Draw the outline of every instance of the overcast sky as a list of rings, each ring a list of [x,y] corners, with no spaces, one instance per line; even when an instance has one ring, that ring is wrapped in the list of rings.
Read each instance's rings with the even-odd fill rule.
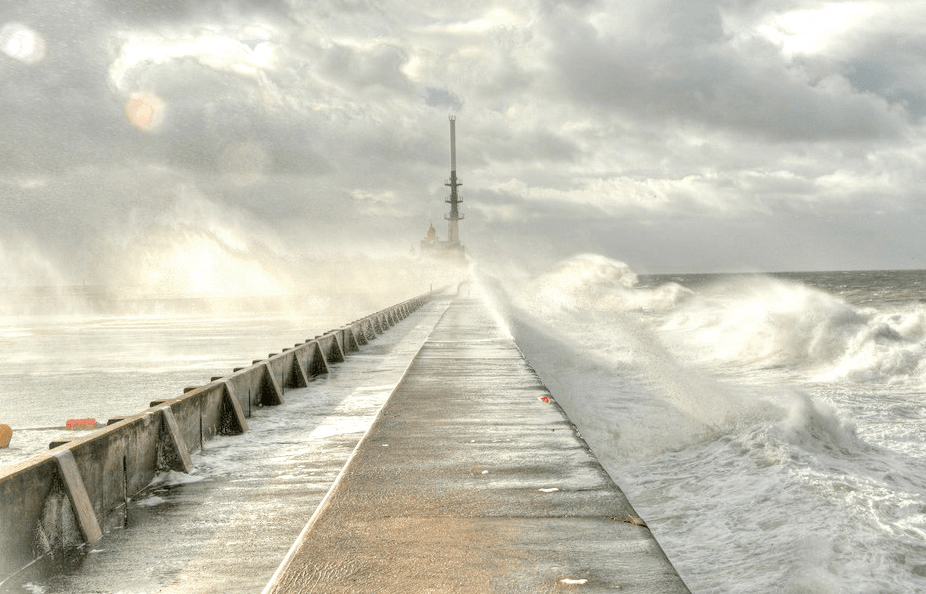
[[[445,181],[449,174],[449,114],[457,114],[458,173],[463,182],[461,238],[475,259],[548,261],[585,251],[625,261],[637,272],[926,268],[924,185],[926,178],[926,1],[830,2],[774,0],[702,2],[690,0],[476,0],[469,2],[385,0],[60,0],[15,0],[0,6],[0,284],[159,282],[196,266],[210,277],[243,273],[275,283],[282,267],[348,250],[408,255],[432,221],[445,238]]]

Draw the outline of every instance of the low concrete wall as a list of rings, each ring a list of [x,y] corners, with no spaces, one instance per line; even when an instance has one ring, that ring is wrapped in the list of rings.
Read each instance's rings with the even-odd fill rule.
[[[41,560],[62,563],[79,552],[84,544],[100,539],[107,530],[126,521],[127,500],[147,487],[160,470],[191,471],[190,454],[200,449],[204,442],[218,434],[237,434],[247,430],[247,419],[255,408],[283,404],[287,389],[305,387],[312,377],[327,372],[331,364],[340,362],[430,300],[429,293],[383,310],[259,360],[224,377],[216,377],[207,385],[187,388],[181,396],[151,403],[149,408],[136,415],[111,420],[107,426],[0,471],[0,585]]]

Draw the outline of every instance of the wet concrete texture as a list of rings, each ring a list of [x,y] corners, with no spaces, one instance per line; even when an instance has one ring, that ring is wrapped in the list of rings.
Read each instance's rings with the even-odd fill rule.
[[[324,592],[643,592],[689,592],[651,533],[557,405],[511,339],[479,299],[458,299],[448,308],[336,482],[265,589],[265,593]]]
[[[13,567],[29,554],[35,517],[40,517],[44,548],[77,551],[57,568],[34,564],[7,580],[0,574],[0,591],[23,591],[19,585],[28,581],[47,592],[199,592],[260,591],[327,490],[449,301],[444,300],[406,317],[410,311],[381,322],[375,315],[306,343],[290,350],[204,386],[188,390],[182,397],[161,401],[144,413],[116,420],[108,427],[0,473],[0,561]],[[359,333],[366,333],[364,350],[351,353],[347,363],[330,366],[317,353],[358,342]],[[280,395],[285,385],[286,401],[279,406],[255,406],[264,398],[257,389],[269,385],[268,377],[276,381]],[[187,462],[154,476],[163,453],[182,449]],[[10,555],[13,535],[24,534],[26,553]],[[105,518],[103,539],[95,535],[90,519]],[[88,504],[76,479],[81,478],[90,501],[112,499],[115,504]],[[379,337],[372,331],[374,322],[381,329],[395,327]],[[107,468],[111,451],[124,452]]]

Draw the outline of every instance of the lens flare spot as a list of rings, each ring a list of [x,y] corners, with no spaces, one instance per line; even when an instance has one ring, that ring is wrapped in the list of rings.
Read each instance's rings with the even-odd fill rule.
[[[152,131],[158,128],[163,120],[164,104],[162,100],[155,95],[146,93],[135,93],[127,102],[125,108],[125,112],[128,119],[132,124],[141,129],[147,131]]]
[[[0,30],[0,49],[4,54],[27,64],[35,64],[44,59],[46,52],[46,45],[44,39],[39,33],[24,25],[16,23],[10,23],[3,26]]]

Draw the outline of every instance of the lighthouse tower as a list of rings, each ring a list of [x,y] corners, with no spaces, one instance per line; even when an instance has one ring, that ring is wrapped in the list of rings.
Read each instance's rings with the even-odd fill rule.
[[[463,219],[459,206],[462,201],[458,189],[462,184],[457,177],[456,164],[455,131],[455,116],[450,115],[449,119],[450,125],[450,157],[451,167],[450,178],[444,185],[450,188],[450,196],[444,201],[450,205],[450,212],[444,217],[448,222],[448,239],[444,241],[439,239],[433,225],[429,227],[425,237],[421,242],[421,256],[436,257],[464,262],[464,248],[460,241],[459,228],[459,221]]]
[[[451,165],[450,180],[444,184],[450,188],[450,196],[446,201],[450,206],[450,213],[444,217],[449,221],[449,243],[451,248],[459,249],[460,245],[459,232],[459,221],[464,218],[459,211],[459,204],[463,200],[459,197],[458,188],[462,183],[458,181],[456,167],[455,130],[455,116],[449,116],[450,130],[450,149]]]

